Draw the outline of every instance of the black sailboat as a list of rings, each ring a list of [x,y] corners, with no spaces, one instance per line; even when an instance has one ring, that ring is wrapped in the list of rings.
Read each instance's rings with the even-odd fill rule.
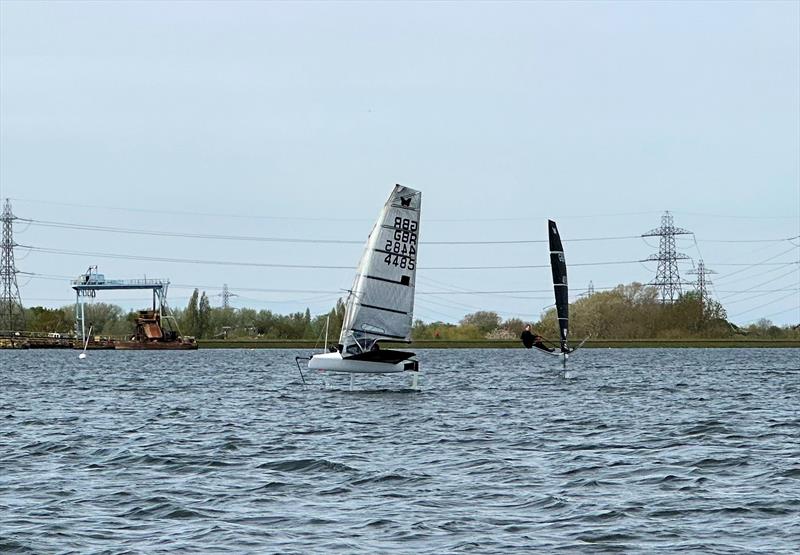
[[[569,302],[568,293],[567,270],[561,239],[555,221],[548,220],[550,259],[560,338],[560,345],[561,353],[567,354],[571,351],[568,346],[569,316]]]
[[[588,337],[584,339],[575,347],[570,347],[568,343],[569,339],[569,300],[566,262],[561,238],[555,222],[548,219],[548,232],[551,268],[559,332],[559,349],[539,349],[539,351],[559,358],[566,370],[567,359],[587,341]]]

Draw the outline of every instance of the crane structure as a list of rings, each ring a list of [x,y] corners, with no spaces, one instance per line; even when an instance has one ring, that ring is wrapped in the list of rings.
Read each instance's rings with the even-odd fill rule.
[[[84,302],[87,297],[92,298],[96,297],[98,291],[121,290],[151,290],[153,310],[163,317],[170,315],[166,297],[169,284],[169,279],[156,279],[150,278],[123,280],[116,280],[106,279],[105,275],[98,273],[97,266],[89,266],[88,271],[71,281],[72,287],[76,292],[75,327],[76,336],[80,335],[82,342],[86,339],[86,327]]]

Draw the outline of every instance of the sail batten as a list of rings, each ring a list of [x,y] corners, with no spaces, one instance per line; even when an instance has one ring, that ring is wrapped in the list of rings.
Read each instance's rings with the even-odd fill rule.
[[[398,310],[390,308],[364,304],[363,303],[359,303],[360,306],[367,308],[389,312],[400,314],[408,314],[406,311]]]
[[[358,267],[354,283],[345,306],[345,315],[340,340],[343,357],[349,357],[373,349],[377,341],[388,339],[410,342],[413,317],[415,282],[420,226],[421,192],[397,184],[384,205],[370,234]]]
[[[375,280],[401,285],[405,284],[401,281],[394,280],[376,276],[366,275],[368,276],[364,276],[365,278]]]
[[[405,336],[401,336],[382,333],[378,333],[374,332],[371,335],[374,337],[379,337],[395,339],[402,340],[406,340]],[[360,330],[352,329],[348,331],[355,332],[359,332],[363,330]]]

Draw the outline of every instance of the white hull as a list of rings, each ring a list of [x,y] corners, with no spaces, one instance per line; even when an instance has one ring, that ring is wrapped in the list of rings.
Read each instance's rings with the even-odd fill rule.
[[[397,373],[407,371],[416,371],[416,362],[408,359],[396,363],[375,361],[371,360],[360,360],[349,358],[343,358],[339,352],[330,352],[321,354],[313,355],[308,364],[309,369],[322,371],[346,373],[369,373],[378,374]]]

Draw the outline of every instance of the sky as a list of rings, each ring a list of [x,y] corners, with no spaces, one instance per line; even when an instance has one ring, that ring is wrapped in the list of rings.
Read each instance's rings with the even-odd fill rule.
[[[59,307],[75,301],[69,282],[93,264],[109,279],[167,278],[171,306],[183,307],[196,286],[220,306],[223,283],[235,294],[230,305],[288,313],[308,309],[323,314],[350,288],[369,230],[396,182],[423,193],[415,318],[453,322],[478,309],[534,321],[553,303],[546,242],[548,217],[557,221],[564,242],[572,300],[588,290],[656,279],[656,263],[640,261],[659,252],[658,237],[641,238],[670,210],[675,225],[693,233],[677,236],[681,277],[689,282],[700,259],[710,271],[710,295],[723,304],[731,321],[745,325],[765,317],[779,325],[800,324],[800,2],[786,2],[21,2],[0,0],[0,198],[11,198],[14,214],[15,259],[23,305]],[[148,293],[103,293],[96,301],[146,308]]]

